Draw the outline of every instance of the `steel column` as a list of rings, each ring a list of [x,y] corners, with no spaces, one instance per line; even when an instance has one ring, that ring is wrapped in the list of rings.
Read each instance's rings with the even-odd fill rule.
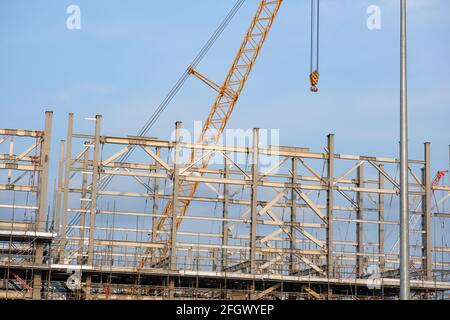
[[[364,221],[364,203],[363,199],[364,193],[360,191],[357,194],[357,206],[358,204],[357,213],[357,218],[358,222],[356,224],[356,232],[357,252],[358,254],[356,258],[357,275],[360,279],[364,274],[364,235],[364,224],[360,221]],[[364,166],[362,163],[357,170],[357,188],[364,188]]]
[[[37,231],[44,231],[45,226],[45,222],[47,207],[47,202],[48,180],[49,172],[50,150],[51,142],[52,122],[52,118],[53,112],[46,111],[45,116],[45,127],[43,143],[41,147],[41,164],[40,162],[41,171],[39,177],[40,186],[39,188],[38,203],[39,209],[37,212],[36,220],[37,226]]]
[[[384,223],[381,223],[378,226],[378,241],[380,258],[379,259],[379,264],[380,270],[382,273],[385,269],[385,257],[383,256],[385,252],[385,227]],[[385,220],[384,214],[385,210],[384,208],[385,204],[385,195],[381,193],[378,196],[378,219],[380,222],[384,222]],[[384,172],[384,165],[382,164],[378,166],[382,169],[378,172],[378,186],[380,190],[384,189],[385,185],[385,176],[380,172]]]
[[[61,230],[60,228],[61,218],[61,200],[63,184],[64,159],[65,145],[65,140],[61,140],[60,143],[60,153],[59,160],[58,173],[57,192],[56,196],[55,223],[55,231],[59,238]]]
[[[88,207],[87,203],[88,199],[87,200],[88,190],[88,166],[90,151],[88,147],[84,154],[82,167],[83,169],[81,191],[81,208],[79,224],[80,228],[79,235],[80,235],[79,244],[79,251],[78,264],[85,264],[86,262],[84,256],[85,250],[86,224],[86,211]]]
[[[62,216],[61,239],[59,251],[59,260],[64,259],[67,240],[67,231],[68,209],[68,205],[69,187],[71,167],[71,155],[72,151],[73,131],[73,113],[69,113],[68,124],[67,141],[66,148],[65,165],[63,185],[64,185],[63,192],[63,207]]]
[[[252,164],[251,166],[252,170],[251,201],[251,217],[250,240],[250,272],[255,274],[256,270],[256,254],[257,246],[256,248],[257,234],[257,220],[258,218],[257,203],[259,172],[258,166],[259,158],[258,152],[259,146],[259,129],[255,128],[253,131]]]
[[[327,212],[327,248],[328,252],[327,257],[328,273],[328,277],[330,278],[334,277],[334,262],[333,247],[334,249],[333,240],[334,235],[333,230],[333,216],[334,194],[334,143],[334,134],[330,134],[328,137],[328,141],[327,145],[328,153],[327,170],[328,174],[327,181],[328,185],[327,194],[327,206],[326,204]]]
[[[154,180],[153,191],[154,189],[153,201],[153,205],[152,210],[154,215],[158,215],[159,205],[158,206],[159,198],[159,178],[155,176]],[[152,242],[156,242],[155,241],[157,237],[157,217],[153,215],[152,220],[152,231],[151,236]],[[159,174],[160,169],[160,165],[158,161],[155,161],[155,174]],[[156,148],[156,154],[159,158],[161,154],[160,155],[161,151],[160,148]]]
[[[179,176],[181,163],[180,162],[180,145],[179,147],[180,139],[180,131],[182,124],[181,122],[176,122],[175,144],[174,157],[173,187],[173,198],[171,212],[171,222],[170,259],[170,270],[177,270],[177,249],[176,245],[177,237],[177,225],[178,215],[177,208],[179,193]]]
[[[100,143],[100,139],[101,121],[102,117],[100,115],[96,115],[95,127],[94,146],[92,168],[93,172],[92,176],[91,197],[91,201],[89,223],[88,253],[88,258],[87,265],[93,265],[94,259],[94,246],[95,226],[95,222],[97,210],[97,199],[99,172],[99,165]]]
[[[50,150],[51,142],[52,120],[53,112],[45,112],[45,126],[43,140],[41,147],[40,164],[41,170],[39,176],[38,209],[35,217],[36,231],[40,232],[45,231],[45,221],[47,206],[48,177],[49,173]],[[41,271],[36,270],[33,275],[33,282],[32,297],[35,301],[41,299],[42,277]],[[34,262],[37,266],[43,264],[44,243],[35,240],[34,245]]]
[[[229,232],[227,218],[228,220],[229,200],[229,188],[228,184],[224,184],[223,197],[223,213],[222,234],[222,247],[223,245],[222,254],[222,271],[226,270],[228,266],[228,251],[225,247],[229,244],[228,243]],[[229,172],[228,161],[226,157],[224,157],[224,176],[223,174],[224,179],[229,179]]]
[[[431,143],[425,143],[424,153],[425,165],[422,171],[422,180],[424,188],[425,193],[422,199],[422,209],[423,213],[422,220],[422,229],[424,233],[422,235],[422,248],[423,264],[424,274],[427,280],[432,280],[432,239],[431,235],[432,221],[432,193],[430,159]]]
[[[295,262],[295,256],[294,251],[296,248],[297,233],[296,229],[294,225],[297,221],[297,194],[292,186],[291,193],[291,215],[290,219],[291,224],[290,231],[290,246],[291,250],[290,257],[290,274],[294,274],[295,270],[294,266]],[[293,156],[291,166],[292,173],[292,177],[291,181],[293,186],[296,184],[297,178],[297,159]]]

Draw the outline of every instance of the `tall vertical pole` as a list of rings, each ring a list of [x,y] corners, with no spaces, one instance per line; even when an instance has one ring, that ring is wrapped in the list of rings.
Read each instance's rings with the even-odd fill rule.
[[[401,169],[400,178],[400,300],[410,300],[410,288],[409,261],[410,257],[409,248],[409,219],[408,186],[408,139],[407,116],[407,50],[406,17],[406,0],[401,0],[401,108],[400,117],[401,127],[400,156],[400,165]]]

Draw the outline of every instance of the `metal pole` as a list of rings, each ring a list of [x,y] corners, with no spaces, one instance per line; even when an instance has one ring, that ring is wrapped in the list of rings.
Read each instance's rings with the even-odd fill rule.
[[[400,178],[400,300],[410,300],[410,292],[409,259],[410,255],[409,250],[409,226],[408,181],[408,139],[407,116],[407,55],[406,22],[406,0],[401,0],[401,111],[400,115],[401,129],[400,154],[400,165],[401,169]]]

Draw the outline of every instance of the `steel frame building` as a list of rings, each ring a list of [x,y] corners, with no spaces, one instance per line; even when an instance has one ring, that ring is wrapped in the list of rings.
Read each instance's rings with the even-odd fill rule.
[[[181,141],[181,123],[177,123],[174,142],[155,138],[106,136],[101,134],[101,116],[96,117],[94,133],[74,133],[74,114],[69,115],[67,140],[60,142],[59,162],[53,205],[47,206],[52,113],[47,112],[44,131],[0,129],[0,156],[0,229],[0,273],[1,277],[0,298],[17,299],[396,299],[399,293],[398,210],[399,182],[398,172],[399,158],[360,156],[335,153],[335,135],[328,135],[324,152],[313,152],[306,148],[262,146],[258,129],[254,129],[246,146],[207,145]],[[450,198],[450,186],[434,185],[430,162],[431,144],[425,142],[423,159],[410,161],[410,263],[411,289],[416,299],[446,299],[449,290],[450,250],[445,240],[450,214],[442,209]],[[178,189],[181,181],[200,183],[197,193],[187,198]],[[182,201],[190,203],[187,214],[180,215],[175,204],[166,215],[163,210],[168,201],[175,203]],[[118,162],[119,157],[132,149],[134,155],[126,162]],[[161,217],[171,222],[161,229],[156,227]],[[183,159],[196,154],[195,165]],[[18,140],[33,140],[29,147]],[[207,167],[200,165],[206,158],[209,163]]]

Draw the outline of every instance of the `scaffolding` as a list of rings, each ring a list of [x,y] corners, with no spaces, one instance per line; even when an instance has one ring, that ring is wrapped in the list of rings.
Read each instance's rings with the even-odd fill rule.
[[[147,137],[112,137],[101,134],[101,116],[95,117],[95,131],[91,133],[74,133],[74,114],[69,115],[67,139],[60,142],[58,175],[52,210],[47,215],[46,192],[48,181],[48,157],[50,150],[51,113],[47,113],[45,132],[0,129],[0,143],[17,136],[37,139],[33,146],[16,156],[11,148],[1,156],[0,170],[6,172],[8,182],[0,187],[2,203],[17,193],[37,194],[35,204],[0,204],[2,244],[0,268],[3,273],[2,298],[45,299],[304,299],[313,300],[336,299],[397,299],[399,292],[399,176],[399,158],[360,156],[335,153],[335,135],[327,136],[325,152],[313,152],[307,148],[263,145],[259,129],[251,130],[245,145],[239,146],[194,143],[181,139],[181,124],[177,122],[174,142]],[[449,214],[444,209],[450,198],[450,186],[434,185],[430,159],[431,143],[424,143],[424,159],[410,161],[410,265],[411,289],[416,299],[446,299],[449,290],[450,250],[446,241]],[[180,192],[179,185],[183,182],[200,184],[195,195],[187,196]],[[166,203],[189,202],[187,213],[181,216],[176,204],[165,214]],[[22,171],[39,177],[26,185],[20,185]],[[18,220],[17,210],[29,212],[27,221]],[[134,152],[125,163],[117,160],[130,150]],[[158,229],[160,218],[170,221]],[[194,153],[196,157],[193,165],[188,158]],[[113,177],[107,188],[102,184]],[[27,155],[37,149],[35,158]],[[207,159],[209,166],[201,165]]]

